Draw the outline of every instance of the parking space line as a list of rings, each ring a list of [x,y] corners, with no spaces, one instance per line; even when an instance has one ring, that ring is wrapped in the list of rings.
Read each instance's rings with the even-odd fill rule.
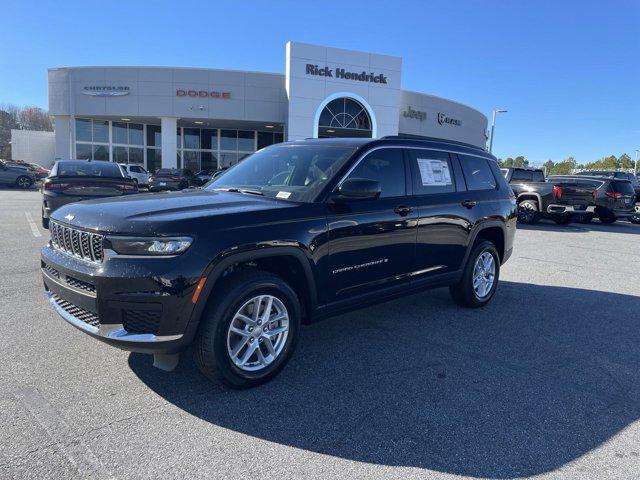
[[[72,430],[36,388],[24,388],[13,393],[15,397],[31,414],[73,466],[77,469],[82,478],[112,478],[111,474],[84,442],[74,441],[74,436]]]
[[[28,223],[35,238],[36,237],[40,237],[42,236],[30,213],[25,211],[25,215]]]

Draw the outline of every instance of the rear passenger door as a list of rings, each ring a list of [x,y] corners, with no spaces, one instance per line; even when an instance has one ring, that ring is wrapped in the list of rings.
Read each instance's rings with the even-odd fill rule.
[[[418,213],[418,226],[416,246],[416,259],[413,275],[415,280],[428,279],[438,274],[450,272],[459,269],[465,253],[470,226],[473,222],[475,210],[466,207],[462,204],[471,197],[467,194],[462,171],[455,155],[448,152],[422,149],[408,149],[407,154],[411,169],[413,196],[412,203]]]

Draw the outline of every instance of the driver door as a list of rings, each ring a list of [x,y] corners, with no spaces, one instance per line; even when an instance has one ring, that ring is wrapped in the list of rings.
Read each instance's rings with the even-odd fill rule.
[[[375,180],[380,183],[381,193],[378,199],[356,200],[342,200],[328,204],[329,254],[328,289],[329,303],[364,294],[401,287],[408,282],[413,265],[417,226],[417,212],[410,205],[408,174],[403,148],[384,148],[369,152],[343,180],[354,178]]]

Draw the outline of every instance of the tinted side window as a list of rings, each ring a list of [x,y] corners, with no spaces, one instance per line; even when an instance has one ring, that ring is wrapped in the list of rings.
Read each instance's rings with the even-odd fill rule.
[[[375,180],[379,182],[381,187],[381,197],[406,196],[405,171],[402,149],[382,148],[369,153],[348,176],[349,179],[355,178]]]
[[[455,191],[454,172],[452,165],[450,156],[447,152],[431,151],[425,150],[409,149],[408,152],[412,171],[413,191],[414,195],[420,195],[453,192]]]
[[[531,171],[521,170],[514,170],[512,174],[511,181],[531,181],[532,179],[532,173]],[[465,173],[466,175],[466,170]]]
[[[532,181],[535,182],[544,182],[544,173],[540,171],[533,171],[532,174]]]
[[[467,185],[468,190],[474,191],[481,190],[492,190],[497,188],[497,182],[487,162],[484,158],[459,154],[460,161]]]

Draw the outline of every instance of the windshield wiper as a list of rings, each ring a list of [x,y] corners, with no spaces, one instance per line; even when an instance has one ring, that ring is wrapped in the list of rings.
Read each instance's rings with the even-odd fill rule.
[[[256,190],[242,188],[232,187],[223,187],[221,188],[216,188],[215,190],[227,191],[228,192],[239,193],[248,194],[259,195],[264,196],[263,192]]]

